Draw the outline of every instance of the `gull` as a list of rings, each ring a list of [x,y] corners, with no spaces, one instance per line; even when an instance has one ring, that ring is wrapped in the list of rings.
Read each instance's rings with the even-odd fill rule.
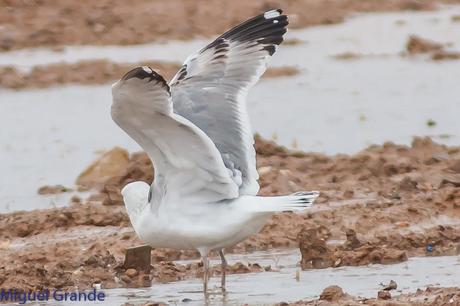
[[[250,19],[231,29],[197,52],[188,57],[181,68],[169,83],[151,67],[138,67],[128,72],[112,86],[112,98],[111,115],[116,124],[138,143],[148,155],[154,166],[154,179],[151,185],[140,181],[127,184],[121,191],[128,215],[135,231],[141,240],[153,247],[197,250],[201,256],[203,264],[203,292],[207,294],[209,274],[209,252],[214,251],[219,253],[222,262],[221,287],[225,293],[226,261],[223,250],[259,232],[273,213],[287,211],[300,211],[311,207],[319,193],[315,191],[301,192],[283,196],[257,196],[259,189],[254,140],[246,108],[246,96],[248,91],[258,80],[266,69],[267,63],[276,50],[287,30],[288,18],[278,9],[269,11]]]

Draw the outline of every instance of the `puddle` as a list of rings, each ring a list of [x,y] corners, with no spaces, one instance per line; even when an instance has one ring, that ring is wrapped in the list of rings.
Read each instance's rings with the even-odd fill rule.
[[[288,37],[303,40],[303,44],[281,47],[273,61],[272,66],[296,65],[302,72],[293,77],[262,80],[249,94],[248,107],[253,129],[266,138],[275,138],[280,144],[304,150],[329,153],[354,153],[371,144],[380,144],[388,140],[409,145],[414,135],[431,135],[439,142],[451,145],[460,145],[460,130],[458,120],[460,109],[460,61],[432,62],[423,57],[404,58],[400,55],[410,34],[452,44],[451,49],[459,49],[460,27],[451,21],[451,16],[460,14],[460,7],[456,6],[433,12],[369,14],[360,15],[342,24],[289,31]],[[97,156],[96,152],[119,146],[135,151],[140,148],[110,120],[110,85],[104,86],[70,86],[20,91],[0,90],[0,98],[2,127],[0,131],[0,163],[3,175],[0,179],[0,212],[65,205],[66,197],[45,198],[37,196],[36,191],[40,186],[59,184],[72,187],[77,176]],[[187,42],[172,42],[164,44],[131,46],[95,46],[69,47],[58,53],[43,49],[26,50],[0,53],[0,65],[14,65],[26,69],[38,64],[66,61],[70,62],[84,59],[105,58],[121,62],[149,59],[183,61],[187,55],[204,45],[206,39]],[[372,56],[346,61],[336,60],[333,56],[344,52],[353,52]],[[427,120],[435,120],[436,126],[427,126]]]
[[[216,294],[211,295],[209,305],[241,305],[247,303],[253,305],[270,305],[281,301],[290,302],[302,299],[316,299],[325,287],[335,284],[340,284],[344,291],[350,294],[362,297],[376,297],[377,291],[381,288],[380,283],[388,283],[393,279],[398,283],[398,291],[392,294],[413,292],[419,288],[424,288],[429,285],[444,286],[458,286],[460,278],[460,258],[452,256],[440,257],[415,257],[406,262],[392,265],[372,265],[364,267],[346,267],[304,271],[300,271],[300,280],[296,281],[295,276],[298,269],[296,263],[301,256],[297,251],[283,252],[274,252],[267,253],[261,252],[246,255],[237,255],[227,256],[230,262],[242,261],[248,263],[256,262],[263,266],[268,265],[280,268],[279,272],[268,272],[231,275],[227,277],[227,287],[229,292],[225,298],[218,291],[219,277],[212,277],[211,286]],[[132,303],[136,305],[150,301],[163,302],[173,305],[205,305],[201,291],[201,279],[194,279],[166,284],[156,284],[149,288],[135,289],[117,289],[105,290],[107,297],[106,305],[120,305],[126,302]],[[214,259],[212,264],[218,264],[218,260]],[[185,299],[191,301],[181,302]]]

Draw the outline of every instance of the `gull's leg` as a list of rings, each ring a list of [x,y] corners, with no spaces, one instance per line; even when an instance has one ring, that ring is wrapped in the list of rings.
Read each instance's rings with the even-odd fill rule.
[[[208,284],[209,276],[209,261],[208,254],[204,254],[206,255],[202,255],[203,267],[204,270],[203,275],[203,290],[205,295],[207,295]]]
[[[222,272],[221,277],[221,287],[223,292],[227,291],[226,290],[226,274],[227,262],[224,255],[223,250],[222,248],[219,252],[219,253],[221,260],[221,268]]]

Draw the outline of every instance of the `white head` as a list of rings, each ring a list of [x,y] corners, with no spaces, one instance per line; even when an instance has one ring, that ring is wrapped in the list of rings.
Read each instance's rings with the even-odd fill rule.
[[[134,222],[137,217],[148,204],[148,200],[150,188],[150,185],[142,181],[137,181],[128,184],[121,190],[121,194],[122,194],[126,209],[130,218],[131,222],[134,227]]]

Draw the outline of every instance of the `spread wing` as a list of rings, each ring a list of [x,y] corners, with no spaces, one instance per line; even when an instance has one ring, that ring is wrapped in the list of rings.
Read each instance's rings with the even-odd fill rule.
[[[172,112],[172,103],[168,84],[162,77],[148,67],[138,67],[128,73],[118,82],[113,85],[112,89],[113,101],[111,114],[114,121],[142,147],[153,161],[155,169],[155,177],[152,185],[154,202],[166,197],[172,202],[176,199],[181,201],[192,202],[196,201],[202,203],[219,201],[239,197],[238,188],[224,164],[219,152],[216,147],[207,135],[188,120],[179,115]]]
[[[245,103],[247,91],[255,84],[266,69],[267,62],[283,39],[288,23],[287,16],[281,14],[282,10],[272,10],[251,19],[228,31],[198,52],[188,57],[182,67],[170,83],[174,108],[174,112],[188,119],[208,135],[215,144],[221,155],[225,165],[232,173],[233,180],[240,186],[240,194],[256,195],[259,188],[255,158],[254,141],[249,121]]]

